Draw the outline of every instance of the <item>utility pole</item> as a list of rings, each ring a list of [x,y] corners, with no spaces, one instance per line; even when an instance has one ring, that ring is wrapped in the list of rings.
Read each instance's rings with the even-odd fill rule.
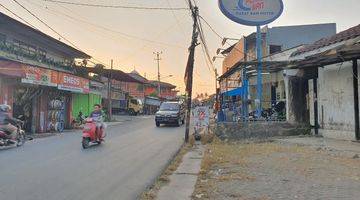
[[[109,74],[108,75],[108,117],[111,122],[112,119],[112,78],[113,64],[113,60],[111,60],[111,69]]]
[[[161,96],[161,89],[160,78],[161,80],[160,73],[160,59],[161,61],[160,55],[163,53],[161,52],[154,52],[152,53],[156,55],[156,56],[155,60],[157,61],[158,77],[158,94],[160,98]]]
[[[191,1],[192,0],[188,0],[190,9],[192,13],[193,23],[192,41],[191,44],[189,48],[189,54],[185,75],[186,88],[187,96],[187,110],[186,121],[185,142],[187,143],[189,142],[190,122],[192,103],[192,93],[193,75],[194,61],[195,53],[195,49],[198,44],[198,35],[199,37],[198,28],[198,7],[194,7]]]
[[[215,111],[217,114],[218,110],[218,106],[219,102],[218,99],[219,101],[218,97],[219,99],[218,94],[219,96],[218,89],[218,79],[217,81],[218,77],[218,72],[216,68],[215,69],[215,95],[216,93],[215,98]]]

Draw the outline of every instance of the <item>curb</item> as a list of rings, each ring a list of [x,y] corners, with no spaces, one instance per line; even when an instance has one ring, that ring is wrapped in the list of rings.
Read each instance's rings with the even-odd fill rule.
[[[159,173],[156,175],[154,179],[150,181],[151,183],[146,186],[145,187],[141,192],[136,198],[136,199],[140,199],[142,193],[150,189],[154,186],[157,180],[158,180],[168,167],[174,160],[176,156],[180,153],[181,149],[185,147],[186,143],[184,141],[181,146],[178,149],[171,157],[165,164],[161,169]]]

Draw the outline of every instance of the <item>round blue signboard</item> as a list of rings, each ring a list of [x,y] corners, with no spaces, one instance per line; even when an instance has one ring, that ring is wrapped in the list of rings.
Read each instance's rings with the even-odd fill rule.
[[[251,26],[258,26],[268,24],[272,22],[278,18],[282,14],[284,6],[282,0],[218,0],[220,9],[223,13],[226,16],[232,20],[240,24]]]

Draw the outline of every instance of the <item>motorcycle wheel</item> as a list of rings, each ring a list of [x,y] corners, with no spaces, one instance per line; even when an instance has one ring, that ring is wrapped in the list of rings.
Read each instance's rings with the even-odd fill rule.
[[[19,147],[23,145],[24,145],[26,138],[24,133],[19,133],[18,137],[17,138],[17,142],[16,146]]]
[[[82,146],[84,150],[85,149],[89,148],[90,144],[90,138],[83,138],[82,142]]]

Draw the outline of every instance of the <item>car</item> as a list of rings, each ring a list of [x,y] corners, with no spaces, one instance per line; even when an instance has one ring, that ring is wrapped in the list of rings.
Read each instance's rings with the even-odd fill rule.
[[[157,127],[160,127],[162,123],[163,124],[174,124],[179,127],[180,126],[185,123],[185,108],[182,103],[176,102],[163,102],[160,106],[160,107],[157,113],[156,111],[155,118],[155,123]]]

